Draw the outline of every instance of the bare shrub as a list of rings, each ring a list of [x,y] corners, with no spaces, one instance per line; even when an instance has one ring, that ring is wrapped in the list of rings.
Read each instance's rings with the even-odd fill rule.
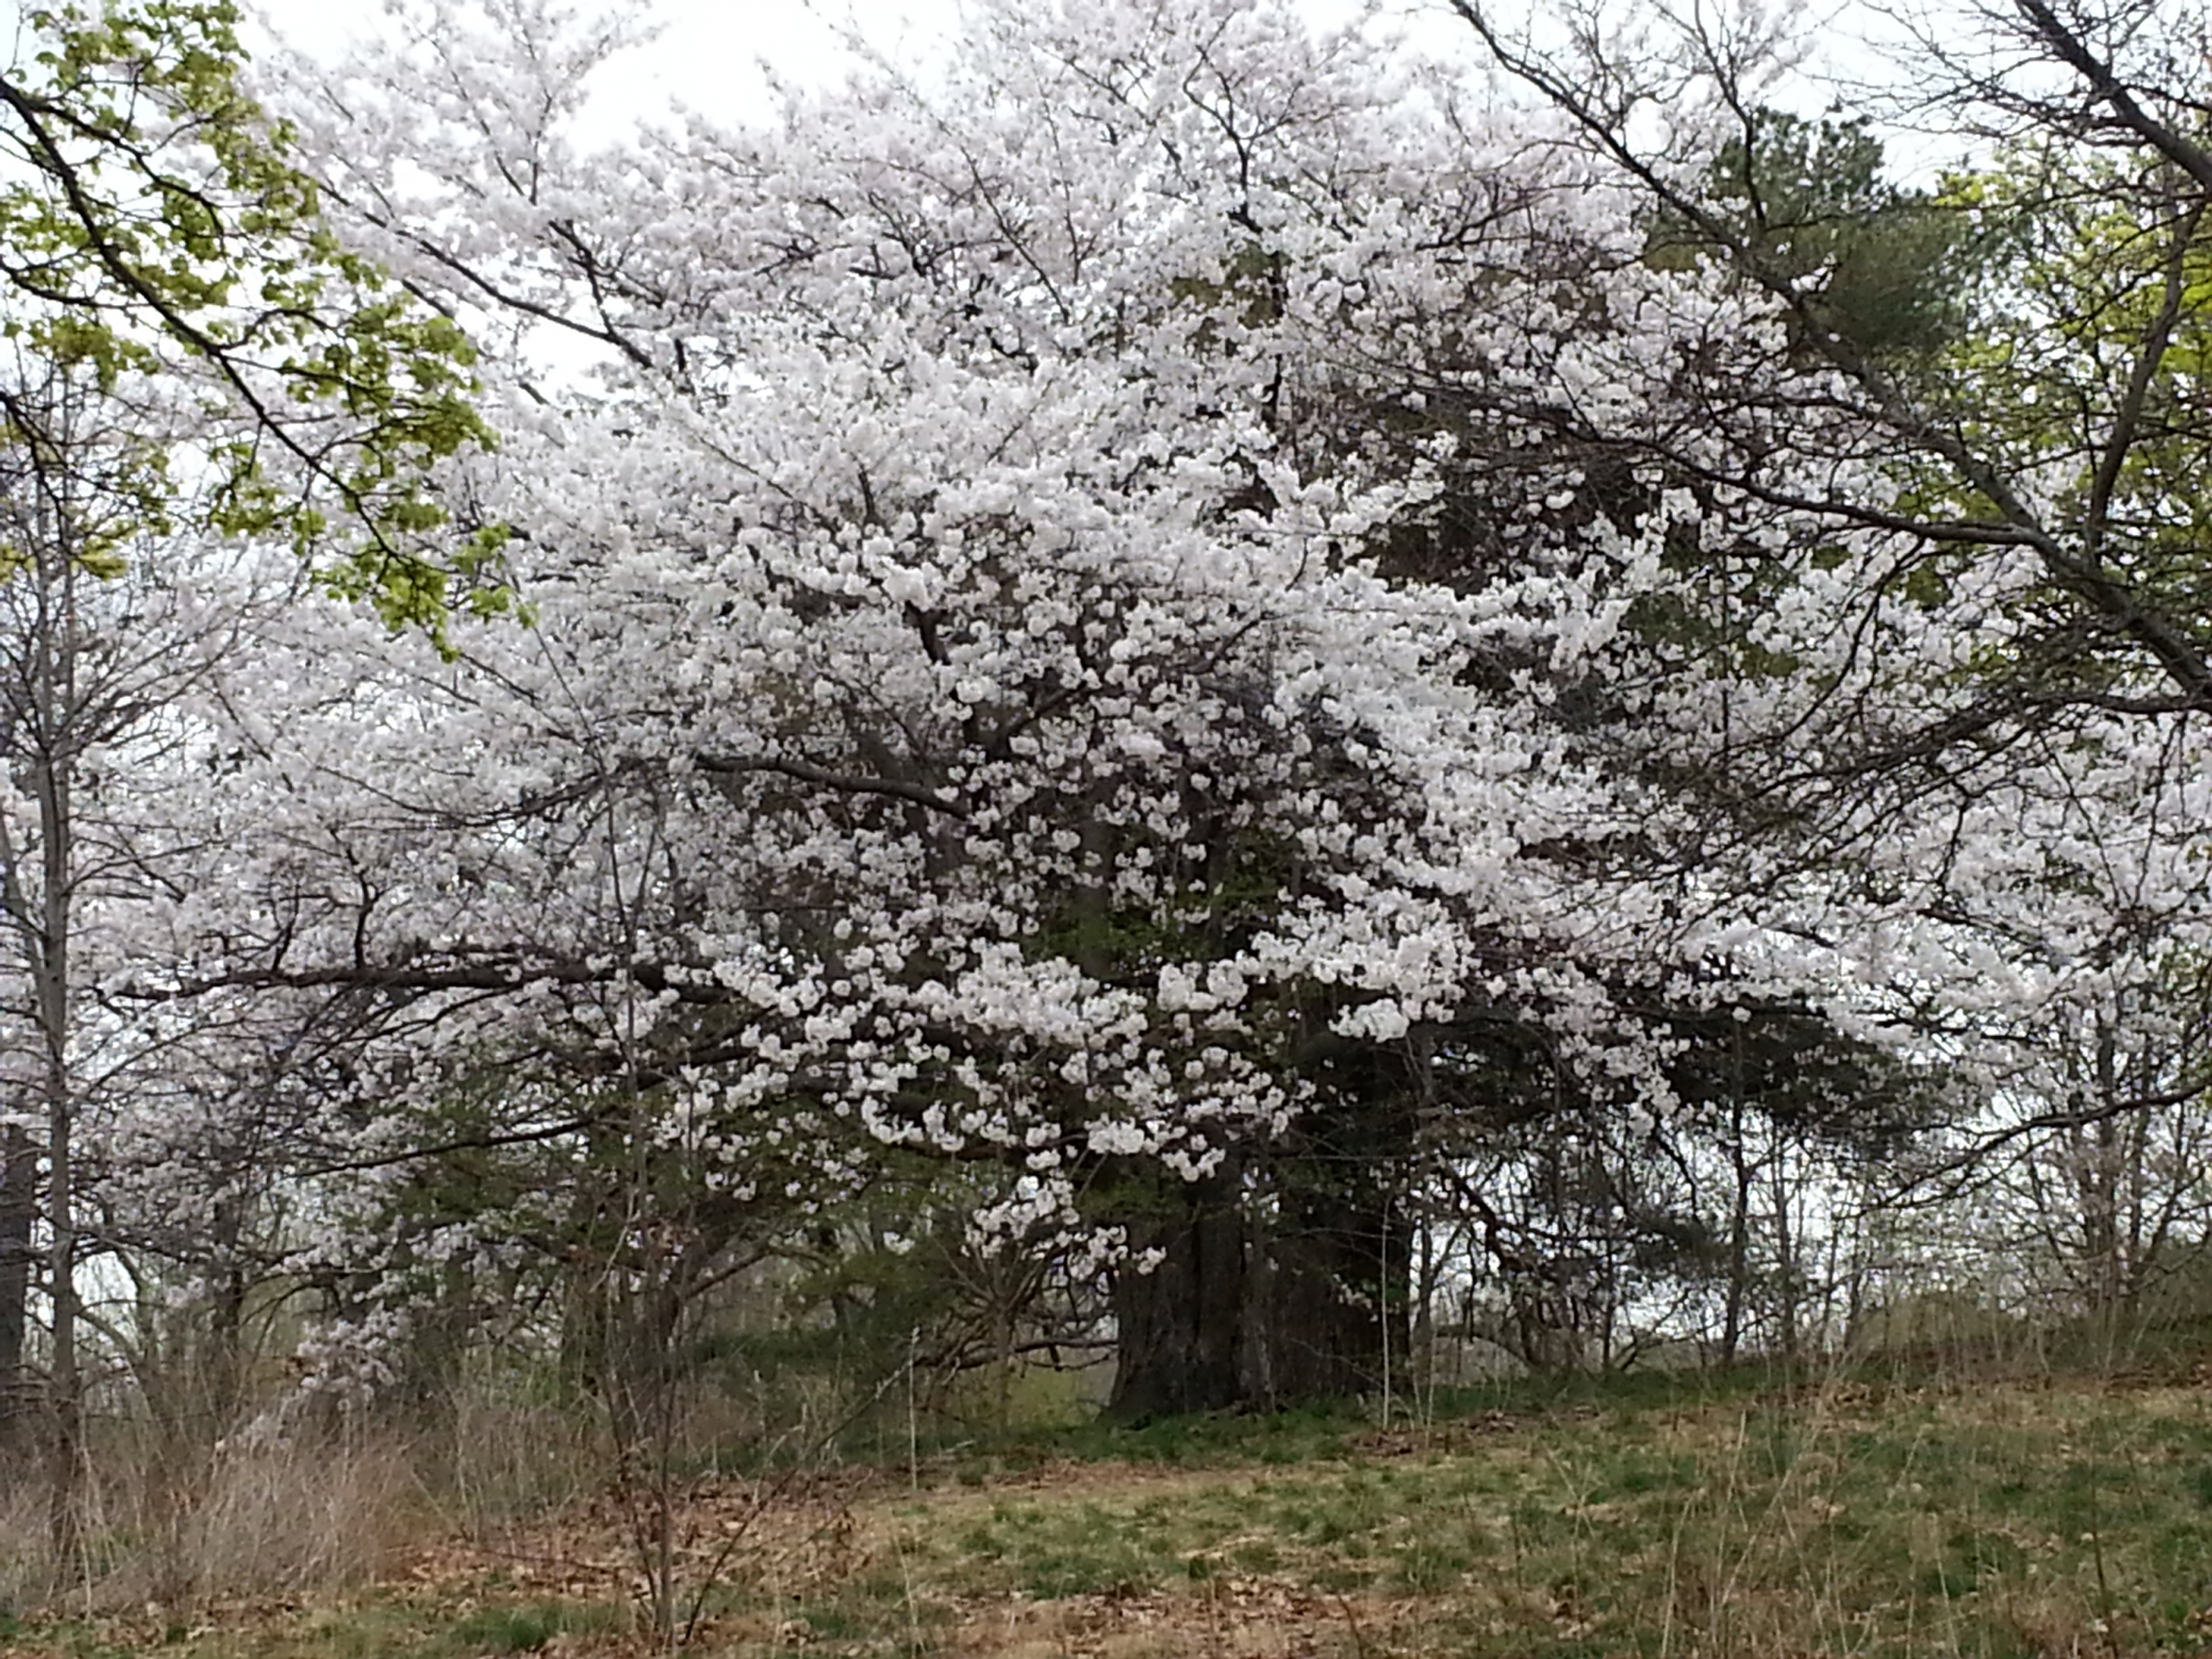
[[[589,1496],[603,1485],[607,1470],[599,1431],[590,1414],[573,1405],[514,1398],[464,1385],[453,1389],[439,1423],[416,1437],[410,1450],[422,1494],[448,1529],[477,1541],[544,1517]]]

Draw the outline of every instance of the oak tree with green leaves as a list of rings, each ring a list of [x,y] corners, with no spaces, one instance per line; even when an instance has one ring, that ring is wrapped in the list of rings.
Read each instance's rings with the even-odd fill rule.
[[[461,329],[340,241],[321,218],[318,187],[294,159],[289,134],[246,91],[236,6],[225,0],[121,0],[120,4],[62,4],[29,11],[0,81],[0,327],[37,357],[92,369],[111,396],[169,397],[187,387],[197,404],[190,434],[169,448],[169,466],[197,473],[189,492],[149,495],[154,517],[189,493],[197,515],[219,531],[287,536],[343,591],[369,599],[393,625],[435,623],[482,569],[498,537],[456,527],[429,483],[435,465],[492,437],[472,398],[472,347]]]

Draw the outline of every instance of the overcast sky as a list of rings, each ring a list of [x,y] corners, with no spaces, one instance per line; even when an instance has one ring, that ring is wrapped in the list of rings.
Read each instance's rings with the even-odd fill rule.
[[[594,116],[613,129],[682,104],[714,114],[743,115],[763,104],[767,86],[758,68],[764,60],[783,79],[805,86],[834,84],[849,59],[840,41],[840,25],[855,27],[906,61],[923,60],[958,24],[961,0],[652,0],[641,9],[662,27],[657,40],[607,66],[599,79]],[[336,52],[351,33],[375,21],[375,0],[249,0],[264,25],[286,39],[320,55]],[[1465,26],[1440,15],[1440,0],[1386,0],[1391,12],[1431,51],[1458,50]],[[1360,0],[1300,0],[1300,9],[1323,27],[1341,23],[1357,15]],[[591,0],[576,0],[578,10],[591,10]]]
[[[924,63],[959,26],[963,0],[640,0],[638,10],[659,24],[658,37],[602,67],[582,137],[609,139],[681,104],[739,124],[769,108],[763,62],[785,81],[812,88],[835,85],[852,60],[842,36],[854,30],[902,63]],[[1896,85],[1897,65],[1865,38],[1891,14],[1891,6],[1863,0],[1794,0],[1790,24],[1815,60],[1863,83]],[[319,55],[335,54],[352,33],[374,29],[380,10],[378,0],[246,0],[263,27]],[[1433,58],[1472,60],[1481,55],[1468,27],[1446,10],[1446,0],[1377,0],[1389,25]],[[1891,166],[1908,179],[1925,179],[1960,157],[1907,130],[1887,126]],[[1820,112],[1834,95],[1816,76],[1769,95],[1808,114]],[[1340,26],[1359,15],[1363,0],[1293,0],[1319,27]],[[1542,32],[1556,0],[1490,0],[1509,23],[1516,12]],[[1775,16],[1763,0],[1719,0],[1711,15]],[[567,0],[580,12],[598,10],[605,0]]]
[[[830,18],[851,15],[873,35],[894,41],[908,38],[918,44],[941,38],[957,21],[958,0],[862,0],[852,6],[812,7],[802,0],[658,0],[640,9],[661,25],[658,37],[602,71],[601,98],[607,105],[638,115],[663,111],[679,102],[710,111],[760,99],[766,88],[758,67],[764,60],[786,79],[815,85],[835,79],[844,55]],[[321,55],[337,51],[353,34],[374,26],[375,6],[332,4],[327,0],[257,0],[252,8],[260,23],[290,42]]]

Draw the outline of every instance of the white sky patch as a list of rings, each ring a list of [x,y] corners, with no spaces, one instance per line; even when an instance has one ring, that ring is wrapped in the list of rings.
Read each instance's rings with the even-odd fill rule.
[[[957,0],[905,0],[855,6],[849,16],[792,0],[786,3],[733,3],[733,0],[658,0],[636,9],[658,29],[653,40],[604,67],[598,73],[593,138],[615,136],[638,119],[686,106],[720,118],[740,120],[768,109],[772,99],[770,73],[800,86],[833,84],[850,56],[844,38],[856,29],[889,49],[926,51],[958,22]],[[376,33],[378,9],[330,5],[324,0],[261,0],[251,9],[255,32],[321,58],[335,58],[349,42]]]
[[[961,30],[960,0],[862,0],[813,5],[806,0],[650,0],[635,10],[658,30],[653,40],[606,65],[595,78],[595,96],[584,137],[614,138],[635,123],[684,107],[736,125],[769,114],[773,103],[771,76],[798,89],[823,89],[834,86],[854,63],[856,41],[904,65],[925,65],[943,53],[946,41]],[[379,8],[330,4],[327,0],[250,0],[249,46],[257,48],[271,37],[318,57],[334,58],[348,42],[374,33]],[[1416,1],[1376,7],[1377,13],[1433,56],[1475,49],[1465,24],[1436,4]],[[1347,25],[1369,9],[1359,0],[1303,0],[1298,9],[1320,29]]]

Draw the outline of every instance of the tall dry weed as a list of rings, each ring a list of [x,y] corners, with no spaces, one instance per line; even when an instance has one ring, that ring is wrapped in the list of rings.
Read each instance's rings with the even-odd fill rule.
[[[304,1436],[245,1440],[224,1446],[181,1471],[173,1460],[104,1471],[86,1531],[92,1546],[84,1593],[93,1605],[181,1604],[225,1597],[334,1591],[368,1581],[390,1569],[396,1554],[420,1530],[423,1506],[408,1447],[393,1439]]]
[[[604,1488],[607,1470],[601,1434],[589,1415],[576,1408],[456,1389],[441,1421],[415,1439],[411,1450],[420,1491],[448,1529],[479,1541],[559,1511]]]

